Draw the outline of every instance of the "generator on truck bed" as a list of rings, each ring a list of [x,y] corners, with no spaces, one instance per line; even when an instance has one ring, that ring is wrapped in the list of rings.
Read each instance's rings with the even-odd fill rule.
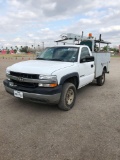
[[[100,44],[103,43],[107,45],[111,43],[101,40],[101,34],[99,40],[94,39],[91,34],[87,37],[83,37],[83,32],[81,36],[70,33],[62,35],[60,40],[56,41],[57,43],[61,42],[65,45],[59,45],[47,48],[34,60],[31,60],[17,63],[11,66],[6,69],[6,74],[7,78],[4,82],[4,85],[7,92],[19,98],[24,98],[33,101],[37,102],[46,103],[58,104],[58,107],[63,110],[70,110],[74,105],[76,97],[76,90],[90,83],[95,79],[96,79],[98,85],[101,86],[105,83],[105,73],[109,73],[110,54],[109,52],[105,53],[100,51]],[[96,46],[98,42],[99,46]],[[72,41],[72,44],[69,43]],[[73,44],[76,43],[78,44]]]

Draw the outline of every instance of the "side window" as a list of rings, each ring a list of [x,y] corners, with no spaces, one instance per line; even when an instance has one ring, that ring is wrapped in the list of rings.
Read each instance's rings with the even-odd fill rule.
[[[89,57],[90,55],[89,51],[87,47],[83,47],[81,50],[81,55],[80,60],[86,57]]]

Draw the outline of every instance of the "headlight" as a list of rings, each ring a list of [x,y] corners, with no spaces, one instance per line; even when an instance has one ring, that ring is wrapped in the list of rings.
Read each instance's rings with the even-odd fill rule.
[[[39,79],[42,80],[51,80],[56,81],[57,79],[57,77],[56,76],[48,75],[39,75]]]
[[[58,84],[57,80],[57,76],[49,75],[39,75],[40,83],[38,85],[41,87],[56,87]]]
[[[53,83],[49,84],[39,83],[38,86],[41,87],[52,87],[52,88],[57,86],[58,84],[57,83]]]
[[[6,69],[6,76],[9,81],[10,81],[9,74],[10,76],[10,70]]]
[[[9,75],[10,74],[10,70],[6,69],[6,75]]]

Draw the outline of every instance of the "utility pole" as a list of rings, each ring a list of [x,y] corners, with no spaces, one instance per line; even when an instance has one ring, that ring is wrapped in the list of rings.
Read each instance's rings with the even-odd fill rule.
[[[43,51],[44,49],[44,42],[42,42],[43,46]]]
[[[40,53],[40,45],[38,43],[38,50]]]

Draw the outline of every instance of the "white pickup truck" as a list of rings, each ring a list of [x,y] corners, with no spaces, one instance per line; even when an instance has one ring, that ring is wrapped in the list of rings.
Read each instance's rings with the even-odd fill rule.
[[[105,73],[109,73],[110,54],[108,53],[91,52],[90,47],[81,43],[80,45],[61,45],[53,47],[50,47],[43,51],[37,59],[25,61],[14,64],[6,69],[6,73],[7,79],[3,81],[6,91],[16,97],[21,98],[29,99],[29,100],[37,102],[46,103],[58,104],[58,107],[63,110],[70,110],[74,105],[76,97],[76,90],[90,83],[95,79],[96,79],[98,85],[101,86],[105,83]]]

